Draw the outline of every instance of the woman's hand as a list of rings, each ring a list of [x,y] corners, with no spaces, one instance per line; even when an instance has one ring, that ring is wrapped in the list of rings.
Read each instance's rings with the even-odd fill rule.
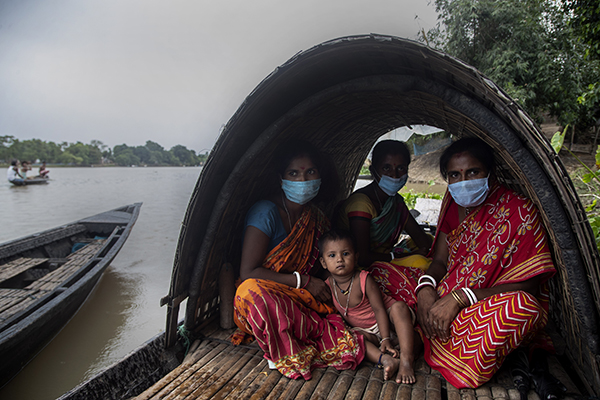
[[[431,320],[429,316],[430,311],[439,298],[436,290],[429,286],[425,286],[417,292],[417,319],[427,338],[430,339],[435,336],[435,332],[434,328],[431,324]]]
[[[331,290],[327,284],[322,280],[314,276],[311,276],[309,281],[305,288],[307,290],[312,294],[315,299],[323,303],[331,303]],[[308,276],[303,276],[302,279],[308,279]]]
[[[449,329],[452,322],[456,317],[460,311],[460,308],[456,300],[450,295],[445,296],[434,304],[429,311],[427,318],[428,318],[428,325],[432,333],[443,341],[447,341],[450,336]]]

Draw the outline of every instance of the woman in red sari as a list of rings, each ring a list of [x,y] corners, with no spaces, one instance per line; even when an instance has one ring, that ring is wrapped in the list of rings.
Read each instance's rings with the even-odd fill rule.
[[[285,145],[276,152],[278,159],[275,167],[282,189],[266,200],[258,201],[247,213],[240,271],[241,283],[237,289],[234,301],[234,320],[241,332],[232,337],[234,344],[242,343],[246,335],[252,335],[257,341],[271,367],[276,368],[287,377],[310,379],[313,368],[332,366],[340,370],[356,368],[366,356],[370,361],[380,362],[385,369],[385,377],[391,377],[399,364],[390,355],[381,355],[377,347],[364,341],[363,336],[347,329],[343,320],[331,303],[331,290],[316,273],[324,271],[319,262],[318,239],[329,227],[329,222],[322,212],[309,202],[319,194],[320,187],[331,187],[320,154],[307,142],[293,142]]]
[[[545,325],[547,320],[548,293],[546,283],[555,271],[547,243],[546,234],[535,206],[530,200],[500,185],[494,177],[494,156],[490,147],[479,139],[467,138],[453,143],[443,154],[440,160],[440,170],[449,185],[440,214],[438,229],[433,247],[432,262],[425,274],[419,269],[381,267],[376,264],[371,268],[381,287],[393,296],[401,299],[416,309],[418,328],[424,343],[425,359],[430,366],[441,372],[445,379],[457,388],[477,387],[488,381],[500,367],[508,354],[520,346],[532,343]]]

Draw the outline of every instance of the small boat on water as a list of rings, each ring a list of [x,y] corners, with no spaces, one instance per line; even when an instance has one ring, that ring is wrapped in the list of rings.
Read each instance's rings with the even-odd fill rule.
[[[337,202],[351,194],[364,161],[378,137],[400,126],[432,125],[458,137],[480,137],[496,151],[499,180],[508,187],[528,196],[537,206],[548,235],[556,274],[551,280],[549,333],[555,341],[557,354],[549,359],[550,370],[567,388],[566,398],[587,398],[600,395],[600,259],[591,227],[566,169],[535,123],[505,92],[477,70],[456,59],[416,42],[390,36],[374,34],[339,38],[303,51],[275,70],[254,89],[225,126],[202,171],[188,205],[177,247],[169,293],[160,303],[167,306],[165,332],[146,343],[130,355],[63,395],[60,399],[113,399],[204,398],[303,399],[504,400],[521,398],[508,371],[501,369],[489,382],[476,389],[456,389],[426,364],[422,356],[415,361],[416,384],[408,385],[383,380],[383,372],[364,362],[355,370],[338,371],[332,368],[314,370],[311,381],[292,380],[269,368],[258,346],[234,346],[227,340],[233,329],[231,322],[233,294],[226,282],[234,278],[240,258],[244,216],[251,205],[263,196],[267,165],[279,143],[292,139],[305,139],[323,151],[337,167],[342,185],[338,199],[322,207],[330,217]],[[178,321],[179,309],[185,306],[185,321]],[[533,389],[524,397],[540,399]]]
[[[31,185],[39,185],[48,184],[49,182],[49,178],[48,178],[34,177],[36,178],[25,179],[22,184],[11,181],[9,182],[16,186]]]
[[[0,386],[4,385],[24,367],[62,328],[74,315],[86,299],[105,270],[118,253],[127,239],[139,215],[141,203],[136,203],[85,218],[59,227],[1,244],[0,245]]]

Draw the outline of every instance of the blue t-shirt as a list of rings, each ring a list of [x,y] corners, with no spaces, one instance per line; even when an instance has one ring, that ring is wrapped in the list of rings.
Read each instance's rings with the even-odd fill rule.
[[[284,226],[277,207],[273,202],[266,200],[261,200],[254,204],[247,213],[245,223],[245,227],[252,226],[258,229],[267,235],[270,238],[268,251],[270,251],[285,239],[288,235]]]

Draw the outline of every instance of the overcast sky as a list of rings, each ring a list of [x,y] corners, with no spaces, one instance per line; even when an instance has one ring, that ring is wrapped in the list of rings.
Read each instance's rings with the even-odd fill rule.
[[[252,89],[274,69],[298,52],[328,40],[347,35],[378,33],[416,39],[419,30],[434,27],[437,15],[429,0],[64,0],[0,0],[0,136],[11,135],[21,140],[36,138],[57,143],[98,140],[111,147],[124,143],[131,146],[143,145],[149,139],[168,149],[179,143],[200,153],[212,147],[221,129]]]

